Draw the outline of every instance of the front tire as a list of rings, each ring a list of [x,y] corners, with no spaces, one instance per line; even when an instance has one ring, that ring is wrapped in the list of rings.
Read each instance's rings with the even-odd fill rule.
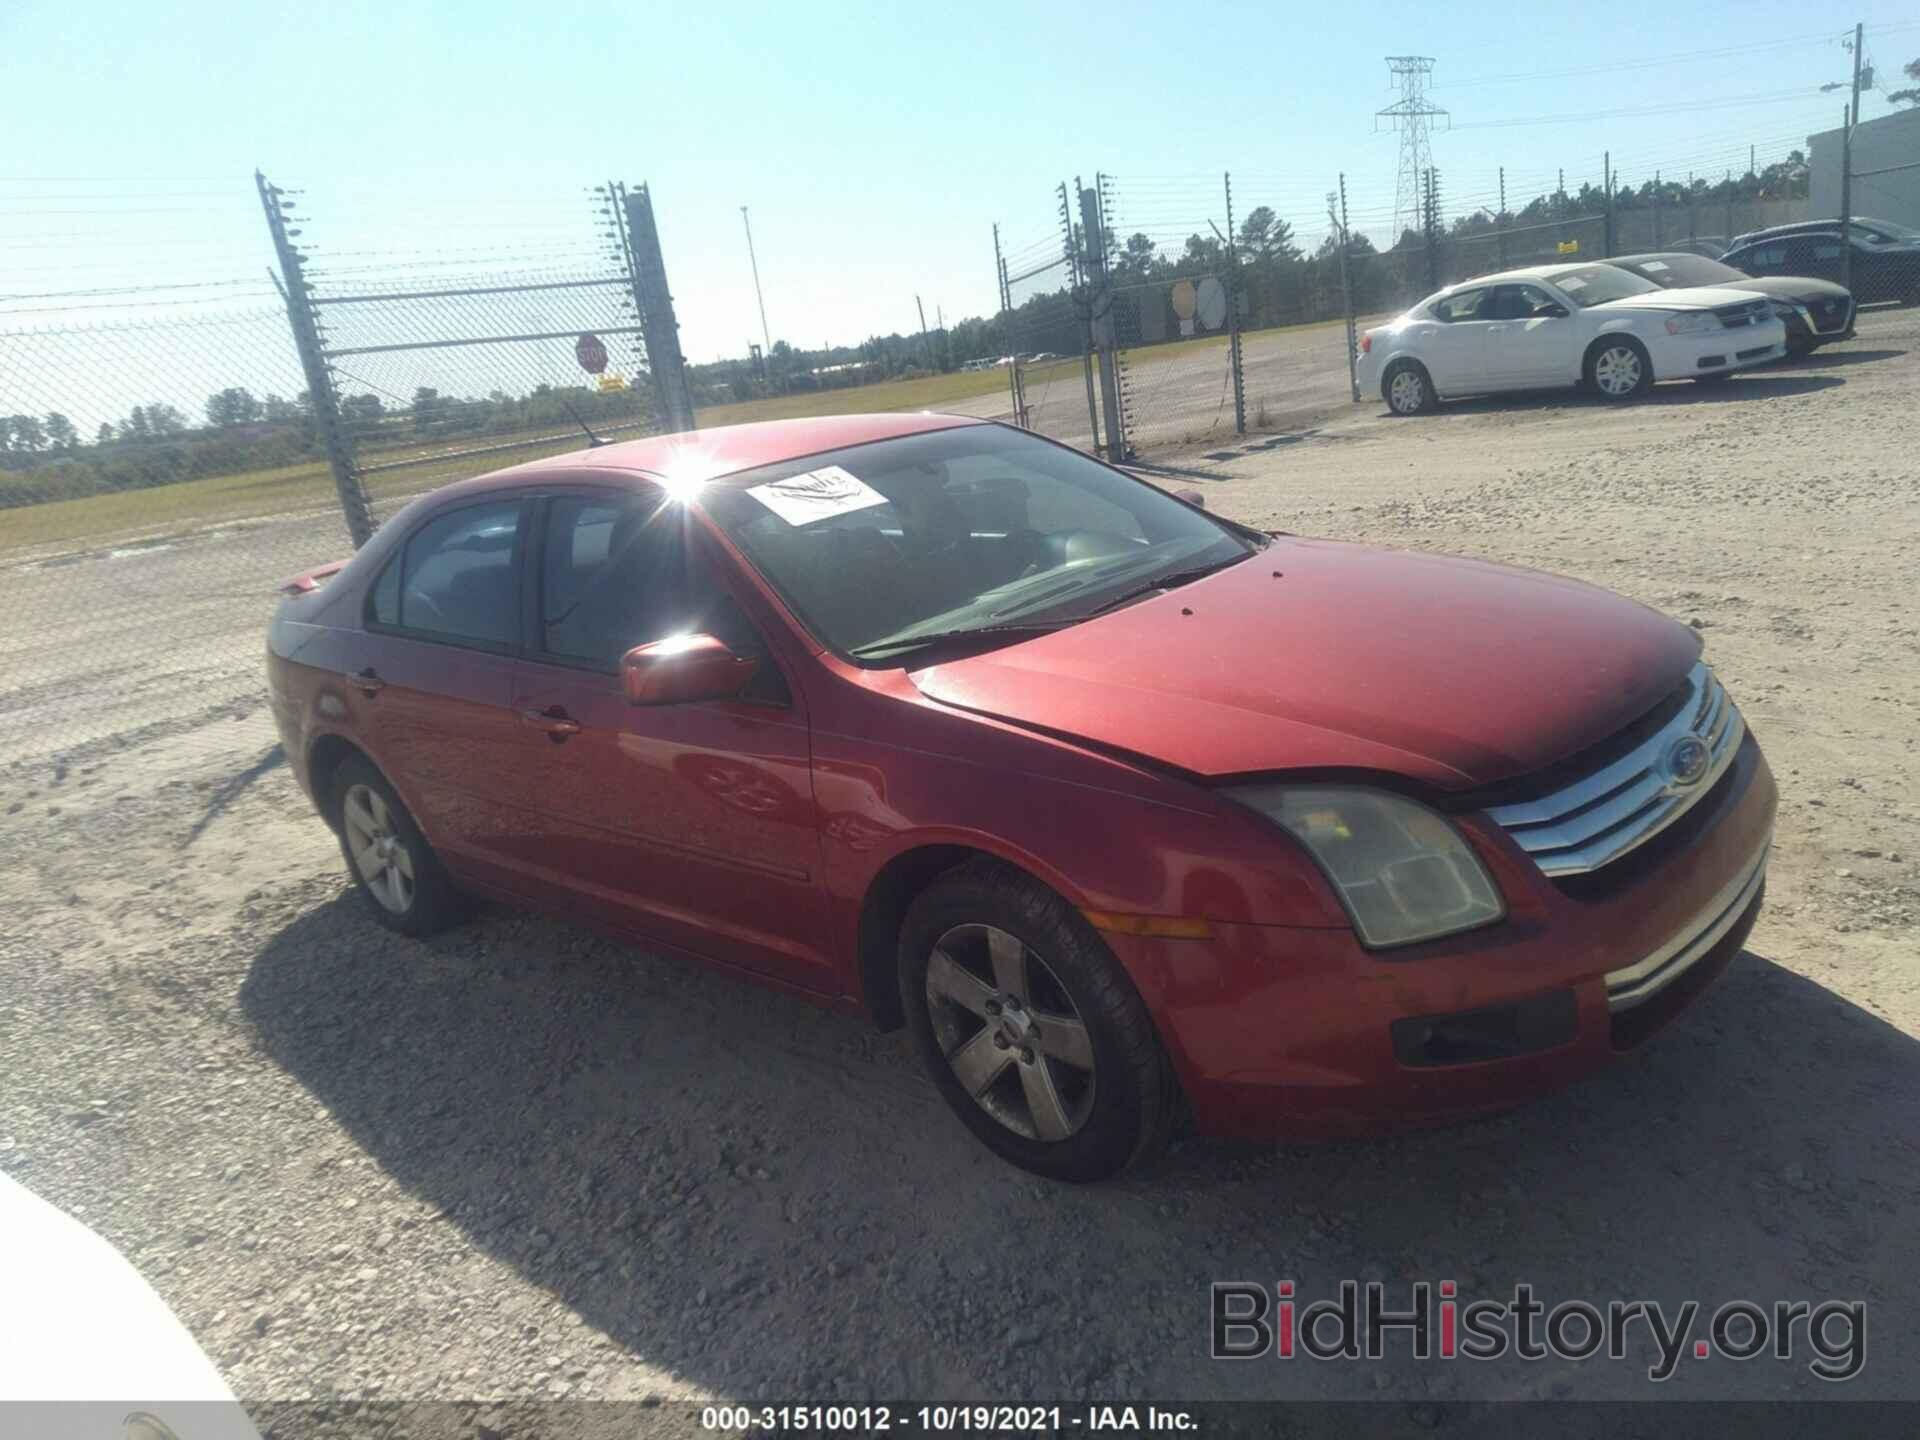
[[[1164,1151],[1177,1111],[1177,1083],[1144,1004],[1121,966],[1083,916],[1031,876],[994,862],[980,860],[950,871],[914,900],[902,929],[899,953],[900,994],[914,1041],[931,1078],[961,1122],[1002,1159],[1045,1178],[1084,1184],[1147,1166]]]
[[[369,761],[356,757],[343,761],[332,778],[331,803],[344,858],[358,893],[376,921],[396,932],[418,938],[438,933],[464,919],[470,908],[391,785]]]
[[[1382,394],[1392,413],[1398,416],[1414,416],[1431,410],[1437,401],[1430,375],[1418,362],[1402,359],[1389,366],[1382,378]]]
[[[1606,400],[1613,402],[1630,401],[1644,397],[1653,385],[1653,370],[1648,352],[1639,341],[1628,336],[1608,336],[1595,343],[1588,353],[1585,370],[1588,386]]]

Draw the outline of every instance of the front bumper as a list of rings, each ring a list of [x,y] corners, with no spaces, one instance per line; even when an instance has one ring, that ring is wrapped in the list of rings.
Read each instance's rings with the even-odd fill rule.
[[[1755,740],[1747,735],[1734,762],[1687,820],[1617,863],[1622,873],[1562,884],[1548,879],[1499,827],[1481,816],[1461,817],[1460,824],[1509,900],[1509,918],[1487,929],[1382,954],[1366,951],[1350,931],[1214,923],[1212,941],[1108,936],[1156,1017],[1201,1132],[1263,1139],[1316,1138],[1378,1133],[1512,1107],[1600,1069],[1653,1033],[1701,993],[1737,954],[1758,915],[1777,799],[1774,781]],[[1515,1026],[1490,1031],[1497,1042],[1517,1034],[1518,1053],[1459,1060],[1417,1050],[1421,1027],[1470,1039],[1481,1016],[1520,1016]]]
[[[1656,380],[1664,381],[1733,371],[1767,363],[1786,354],[1787,329],[1777,315],[1760,324],[1678,335],[1656,335],[1647,342]]]
[[[1855,305],[1850,295],[1844,302],[1836,302],[1832,309],[1817,313],[1807,305],[1792,301],[1775,300],[1775,312],[1786,327],[1789,345],[1806,348],[1816,344],[1851,338],[1855,332]]]

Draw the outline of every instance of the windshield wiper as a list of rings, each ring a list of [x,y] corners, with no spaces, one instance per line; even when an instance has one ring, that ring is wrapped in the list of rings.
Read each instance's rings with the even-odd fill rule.
[[[927,646],[938,643],[975,637],[1015,634],[1031,635],[1051,632],[1066,628],[1084,616],[1069,620],[1023,622],[944,630],[894,639],[883,640],[852,648],[848,653],[863,658],[871,658],[898,651]]]
[[[1091,610],[1082,613],[1075,618],[1085,619],[1105,613],[1137,600],[1195,581],[1244,559],[1245,555],[1233,557],[1213,564],[1173,571],[1126,591]]]

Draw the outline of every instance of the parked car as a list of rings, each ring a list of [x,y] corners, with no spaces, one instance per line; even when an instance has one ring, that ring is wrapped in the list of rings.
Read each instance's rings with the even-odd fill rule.
[[[1891,302],[1920,305],[1920,233],[1909,232],[1904,236],[1858,224],[1852,227],[1850,289],[1857,304]],[[1724,263],[1754,277],[1802,276],[1837,282],[1841,278],[1843,247],[1837,227],[1765,235],[1735,247],[1722,258]]]
[[[1265,1137],[1357,1133],[1504,1108],[1605,1064],[1666,1022],[1730,963],[1759,912],[1776,801],[1768,765],[1689,627],[1588,584],[1489,564],[1264,533],[1227,521],[1058,443],[966,416],[824,417],[658,437],[535,462],[444,488],[407,505],[353,557],[290,580],[269,630],[270,703],[294,774],[334,830],[367,913],[396,932],[423,937],[457,921],[475,895],[542,907],[909,1032],[943,1098],[978,1138],[1012,1163],[1063,1180],[1096,1180],[1155,1153],[1182,1112],[1203,1132]]]
[[[1855,305],[1847,288],[1825,280],[1795,276],[1753,278],[1722,262],[1687,253],[1665,252],[1612,258],[1605,262],[1629,271],[1664,288],[1723,286],[1767,295],[1786,328],[1788,354],[1807,354],[1822,344],[1850,337],[1854,332]]]
[[[1905,243],[1920,240],[1920,230],[1893,222],[1867,217],[1855,216],[1848,222],[1852,236],[1861,243],[1876,246]],[[1738,248],[1760,240],[1823,232],[1838,234],[1840,221],[1836,217],[1793,222],[1759,229],[1734,236],[1726,248]]]
[[[140,1440],[258,1440],[258,1432],[214,1365],[179,1318],[121,1251],[79,1219],[59,1209],[0,1172],[0,1234],[6,1238],[8,1342],[0,1352],[0,1402],[12,1415],[30,1414],[35,1401],[47,1415],[58,1405],[58,1423],[16,1426],[19,1434],[54,1433]]]
[[[1642,397],[1659,379],[1713,379],[1784,355],[1786,333],[1769,300],[1750,291],[1721,287],[1667,289],[1610,264],[1554,264],[1484,276],[1440,290],[1393,321],[1362,333],[1356,367],[1360,389],[1379,393],[1396,415],[1416,415],[1448,397],[1585,385],[1610,401]]]

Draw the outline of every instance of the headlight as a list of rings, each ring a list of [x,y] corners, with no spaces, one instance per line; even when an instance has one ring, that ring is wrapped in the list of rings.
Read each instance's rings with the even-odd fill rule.
[[[1709,312],[1692,312],[1670,316],[1665,322],[1665,328],[1670,335],[1680,335],[1708,331],[1720,328],[1718,317]]]
[[[1381,949],[1435,938],[1494,922],[1505,914],[1501,898],[1476,856],[1449,821],[1421,804],[1384,791],[1334,786],[1257,785],[1232,790],[1232,797],[1272,819],[1302,843],[1317,860],[1342,897],[1363,943]]]

